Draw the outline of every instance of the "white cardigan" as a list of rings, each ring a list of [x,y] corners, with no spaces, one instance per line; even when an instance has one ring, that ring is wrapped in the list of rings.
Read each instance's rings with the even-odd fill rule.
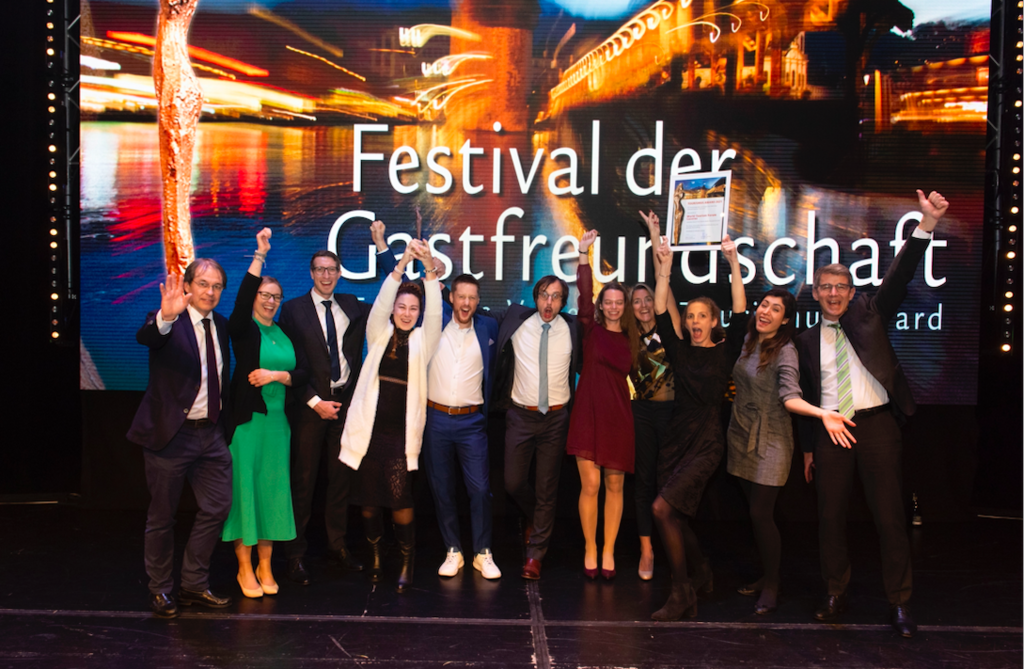
[[[400,283],[392,273],[385,279],[368,317],[366,332],[368,351],[348,410],[341,442],[340,460],[353,469],[358,469],[369,445],[375,421],[379,394],[379,365],[389,345],[395,327],[390,320]],[[423,325],[413,330],[409,338],[409,352],[405,427],[406,431],[405,447],[408,471],[417,470],[425,422],[427,394],[427,365],[439,343],[442,327],[442,298],[438,280],[423,281],[425,297]]]

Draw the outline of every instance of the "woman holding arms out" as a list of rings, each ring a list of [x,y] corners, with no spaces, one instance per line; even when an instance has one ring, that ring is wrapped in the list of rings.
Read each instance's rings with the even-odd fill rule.
[[[402,565],[397,585],[398,593],[405,593],[413,581],[415,546],[412,479],[411,472],[417,469],[426,417],[427,385],[427,365],[440,340],[442,315],[441,294],[433,259],[427,243],[413,239],[409,244],[394,271],[385,279],[368,317],[366,333],[368,353],[357,383],[341,440],[340,460],[357,471],[352,492],[353,503],[361,506],[367,538],[372,551],[371,580],[378,583],[382,577],[383,507],[391,508],[396,540],[402,554]],[[422,291],[416,283],[403,283],[403,272],[413,257],[421,260],[426,268]],[[422,327],[417,327],[424,291],[426,300]]]
[[[291,341],[273,321],[283,297],[280,283],[272,277],[260,277],[270,246],[271,229],[263,228],[257,235],[257,250],[246,275],[242,280],[229,322],[229,333],[237,360],[231,383],[231,404],[227,432],[233,463],[232,506],[222,532],[223,541],[233,541],[239,568],[237,578],[244,596],[254,598],[277,594],[278,587],[271,570],[273,542],[294,539],[296,535],[290,488],[290,429],[284,412],[285,387],[306,381],[295,377],[295,354]],[[257,545],[259,561],[255,573],[252,566],[252,546]]]
[[[671,441],[658,455],[659,492],[652,507],[654,518],[670,561],[671,575],[671,594],[664,607],[652,614],[652,619],[662,621],[696,616],[696,590],[710,590],[710,573],[688,521],[696,511],[706,483],[718,466],[725,448],[719,413],[731,370],[739,354],[746,329],[746,301],[735,244],[725,235],[721,249],[731,269],[732,322],[723,341],[719,308],[707,297],[699,297],[690,301],[684,315],[682,339],[676,337],[668,312],[669,280],[672,252],[665,237],[658,249],[660,269],[655,290],[655,308],[658,328],[675,376],[675,412],[672,419]],[[694,567],[707,569],[691,582],[687,569],[687,562]]]
[[[804,401],[801,396],[797,351],[794,345],[796,301],[792,294],[781,288],[773,288],[762,297],[750,322],[743,352],[732,371],[736,392],[728,434],[728,472],[738,478],[747,498],[756,541],[764,571],[761,580],[739,588],[739,593],[748,596],[760,595],[754,608],[756,614],[772,613],[777,607],[781,553],[781,541],[774,519],[776,499],[789,474],[793,449],[792,423],[788,412],[820,418],[834,442],[846,445],[855,441],[845,426],[855,424],[837,412],[823,410]]]
[[[642,580],[652,580],[654,556],[651,539],[653,527],[652,504],[657,494],[657,454],[668,442],[675,395],[673,374],[655,324],[654,291],[648,284],[638,283],[631,290],[631,302],[640,337],[640,357],[630,374],[630,380],[635,439],[635,502],[638,532],[641,545],[641,557],[637,572]],[[656,250],[661,240],[659,217],[652,212],[645,214],[641,211],[641,215],[649,230],[652,248]],[[667,304],[676,336],[682,338],[681,319],[675,299],[670,296]],[[655,277],[660,271],[657,253],[652,253]]]
[[[632,311],[626,304],[627,290],[619,283],[608,283],[599,293],[595,310],[592,273],[589,264],[588,251],[597,235],[597,230],[590,230],[580,239],[577,275],[578,297],[578,322],[582,325],[583,349],[583,365],[570,421],[566,452],[575,456],[581,480],[579,511],[585,542],[584,574],[594,580],[598,574],[598,555],[596,537],[598,514],[598,495],[603,477],[605,487],[604,530],[600,569],[602,576],[610,581],[615,575],[614,547],[623,511],[623,487],[625,472],[633,472],[634,440],[627,377],[639,356],[639,337]]]

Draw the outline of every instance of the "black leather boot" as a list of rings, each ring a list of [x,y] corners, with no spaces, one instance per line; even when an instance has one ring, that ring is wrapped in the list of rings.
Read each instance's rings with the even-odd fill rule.
[[[415,524],[411,523],[403,525],[395,523],[394,527],[396,542],[400,550],[402,561],[401,569],[398,579],[396,590],[400,594],[408,591],[412,584],[414,576],[415,542]]]
[[[383,569],[382,564],[382,556],[383,548],[382,544],[383,530],[383,519],[382,515],[378,514],[370,518],[364,517],[364,524],[367,540],[369,544],[371,552],[371,562],[369,570],[369,575],[371,582],[376,583],[381,582]]]
[[[713,591],[713,573],[708,559],[704,559],[702,563],[692,571],[690,578],[691,584],[695,592],[699,595],[710,595]]]
[[[676,621],[684,617],[693,618],[697,617],[697,596],[690,582],[679,584],[673,582],[669,598],[664,607],[651,615],[652,620],[659,621]]]

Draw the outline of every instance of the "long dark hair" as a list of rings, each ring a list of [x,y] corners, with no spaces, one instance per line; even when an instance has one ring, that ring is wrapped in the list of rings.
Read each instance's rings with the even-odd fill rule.
[[[631,301],[631,292],[619,282],[612,282],[605,285],[598,294],[596,302],[595,320],[598,325],[604,327],[605,316],[601,307],[603,298],[607,291],[614,290],[621,292],[623,296],[623,311],[620,321],[620,328],[626,336],[629,344],[633,370],[640,366],[640,338],[639,331],[633,311]]]
[[[792,340],[796,332],[795,319],[797,303],[795,297],[788,291],[782,288],[773,288],[766,292],[758,302],[759,307],[768,297],[780,298],[784,308],[784,322],[774,336],[761,342],[757,373],[759,373],[775,361],[783,347]],[[755,310],[755,316],[748,321],[748,335],[743,351],[742,357],[750,356],[758,345],[760,336],[756,329],[757,319]]]

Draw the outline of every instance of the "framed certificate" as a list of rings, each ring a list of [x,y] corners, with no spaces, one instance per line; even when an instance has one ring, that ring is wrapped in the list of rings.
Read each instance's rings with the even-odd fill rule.
[[[667,233],[672,250],[712,250],[720,248],[721,242],[728,229],[729,194],[731,183],[731,170],[722,172],[682,173],[673,175],[670,180],[671,185],[667,216]]]

